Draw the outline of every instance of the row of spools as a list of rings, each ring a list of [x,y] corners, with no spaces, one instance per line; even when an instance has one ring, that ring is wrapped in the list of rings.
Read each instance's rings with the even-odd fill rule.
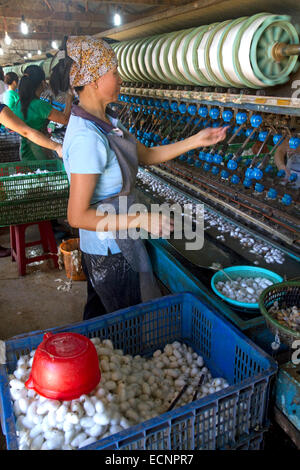
[[[245,17],[174,32],[161,34],[141,39],[120,42],[111,44],[118,56],[119,72],[123,81],[160,84],[232,87],[241,88],[261,88],[286,83],[299,64],[298,56],[286,57],[279,61],[275,60],[272,54],[273,46],[278,43],[299,44],[299,37],[296,29],[290,21],[290,16],[262,13],[249,17]],[[57,62],[57,57],[31,62],[42,67],[48,80],[52,69]],[[4,72],[14,71],[20,78],[29,62],[23,64],[4,68]]]
[[[119,64],[119,72],[123,81],[162,84],[212,86],[247,88],[259,88],[281,84],[289,81],[289,76],[298,66],[298,56],[285,57],[280,62],[274,59],[272,53],[273,46],[278,43],[299,44],[299,37],[296,29],[290,21],[290,17],[265,13],[261,13],[253,16],[240,18],[170,33],[161,34],[141,39],[119,42],[112,45],[117,55]]]
[[[37,65],[41,67],[44,71],[45,73],[46,79],[49,79],[51,72],[51,71],[56,64],[57,64],[58,60],[55,56],[54,58],[50,58],[42,60],[31,62],[27,62],[19,65],[13,66],[8,66],[3,68],[5,74],[12,71],[16,73],[19,77],[21,77],[25,71],[26,68],[30,65]]]

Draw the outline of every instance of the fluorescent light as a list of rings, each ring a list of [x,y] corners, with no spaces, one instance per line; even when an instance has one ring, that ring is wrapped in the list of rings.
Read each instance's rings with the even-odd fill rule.
[[[116,26],[120,26],[121,24],[121,18],[120,14],[116,13],[114,16],[114,25]]]
[[[26,22],[24,21],[24,17],[22,17],[22,20],[20,26],[21,31],[24,35],[28,34],[28,26]]]
[[[38,50],[37,53],[39,55],[43,54],[42,53],[41,50]]]
[[[27,57],[30,58],[32,57],[32,53],[28,52]]]
[[[6,31],[5,34],[4,40],[7,45],[10,45],[12,42],[12,40]]]
[[[0,46],[0,55],[3,55],[4,53],[2,46],[1,48]]]
[[[58,47],[56,41],[52,41],[51,46],[53,49],[58,49]]]

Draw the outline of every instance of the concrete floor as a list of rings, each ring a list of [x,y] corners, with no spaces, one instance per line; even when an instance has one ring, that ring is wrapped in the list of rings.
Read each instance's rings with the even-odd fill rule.
[[[81,321],[83,309],[86,298],[86,281],[73,282],[71,292],[57,291],[58,286],[69,280],[64,272],[54,268],[52,260],[47,260],[35,265],[28,265],[26,276],[19,277],[16,263],[9,257],[0,259],[0,339],[7,339],[16,335],[37,330],[41,330],[76,322]],[[26,235],[26,241],[37,240],[36,226],[29,226]],[[9,232],[6,228],[0,235],[0,245],[9,247]],[[63,282],[55,281],[60,278]],[[36,251],[35,247],[30,249]]]
[[[55,269],[51,260],[44,261],[39,264],[28,265],[26,277],[19,277],[16,263],[9,257],[0,259],[0,340],[6,340],[17,335],[38,330],[43,330],[82,321],[82,313],[86,298],[86,281],[73,282],[71,292],[65,292],[57,289],[58,286],[68,281],[64,270]],[[0,229],[0,246],[10,247],[9,229]],[[26,235],[26,241],[39,240],[38,233],[35,226],[29,226]],[[0,450],[6,450],[6,443],[0,427]],[[36,247],[29,249],[36,251]],[[62,282],[55,281],[60,278]]]

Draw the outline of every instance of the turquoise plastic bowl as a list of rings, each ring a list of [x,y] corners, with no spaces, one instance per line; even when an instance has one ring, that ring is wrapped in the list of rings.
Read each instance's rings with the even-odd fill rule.
[[[278,283],[283,281],[283,278],[279,275],[271,271],[266,269],[253,266],[233,266],[228,268],[224,268],[224,271],[234,280],[239,277],[245,278],[262,277],[268,279],[274,283]],[[255,310],[259,310],[259,303],[250,303],[240,302],[229,298],[225,296],[217,290],[216,285],[219,282],[228,280],[222,271],[217,271],[213,276],[211,280],[211,286],[215,294],[222,299],[233,306],[238,309],[249,310],[253,311]]]

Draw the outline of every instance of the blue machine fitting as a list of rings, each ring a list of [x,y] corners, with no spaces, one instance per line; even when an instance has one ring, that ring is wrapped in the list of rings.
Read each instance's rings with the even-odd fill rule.
[[[292,197],[288,194],[284,194],[284,195],[281,200],[281,201],[283,204],[288,206],[291,205],[292,201]]]
[[[239,126],[247,121],[247,114],[243,112],[238,112],[236,116],[236,122]]]
[[[208,113],[208,108],[203,106],[201,106],[198,111],[198,114],[199,116],[204,118],[207,117]]]
[[[230,170],[236,170],[238,166],[237,162],[235,160],[231,159],[228,161],[227,168]]]
[[[162,103],[162,108],[167,111],[170,109],[170,105],[168,100],[164,100]]]
[[[250,119],[250,122],[253,128],[256,128],[260,126],[263,120],[261,116],[257,114],[253,115],[252,115]]]
[[[177,112],[178,110],[178,103],[174,101],[172,103],[171,101],[170,108],[173,112]]]
[[[206,153],[206,154],[205,158],[206,162],[211,163],[213,162],[213,155],[209,153]]]
[[[246,173],[245,171],[245,175],[246,179],[252,179],[253,177],[253,169],[251,168],[247,168]]]
[[[291,173],[290,178],[289,176],[289,181],[291,182],[295,182],[298,178],[298,174],[296,173]]]
[[[213,120],[214,118],[214,120],[219,118],[220,114],[220,112],[219,108],[211,108],[210,113],[209,111],[209,115]]]
[[[178,109],[181,114],[185,114],[187,110],[186,105],[185,103],[181,103],[178,108]]]
[[[297,149],[300,144],[300,138],[294,137],[293,137],[289,139],[289,147],[292,149]]]
[[[258,168],[254,168],[252,172],[252,178],[258,180],[262,179],[263,175],[263,171]]]
[[[250,188],[252,184],[252,183],[251,179],[246,177],[243,182],[243,184],[246,188]]]
[[[222,117],[223,121],[226,122],[226,123],[231,121],[233,117],[233,112],[230,110],[225,110],[224,112],[223,110]]]
[[[219,154],[215,153],[217,154],[214,154],[213,158],[213,162],[217,164],[219,164],[223,161],[223,157]]]
[[[256,192],[262,193],[264,190],[264,185],[263,185],[260,183],[256,183],[254,188]]]
[[[197,111],[197,106],[193,104],[192,104],[190,105],[189,105],[187,110],[189,115],[194,116],[196,115]]]
[[[276,189],[272,188],[270,188],[267,194],[267,196],[271,199],[276,199],[277,195],[278,194]]]
[[[240,182],[240,178],[236,175],[232,175],[231,179],[230,180],[232,184],[238,184]]]
[[[285,177],[286,173],[285,170],[282,169],[277,172],[277,177],[281,178]]]
[[[240,126],[235,126],[233,129],[233,134],[235,134],[237,130],[238,130]],[[237,135],[238,136],[244,135],[243,134],[243,129],[240,129],[240,130]]]
[[[253,129],[249,128],[245,130],[245,133],[246,137],[249,137],[250,135],[253,131]],[[253,134],[250,139],[251,140],[252,140],[256,138],[256,133],[253,133]]]
[[[275,134],[273,137],[273,142],[275,146],[282,138],[282,135],[280,134]]]
[[[221,178],[226,179],[230,178],[229,177],[229,172],[225,170],[222,170],[221,174]]]
[[[220,169],[216,166],[214,166],[211,171],[214,175],[217,175],[219,173]]]

